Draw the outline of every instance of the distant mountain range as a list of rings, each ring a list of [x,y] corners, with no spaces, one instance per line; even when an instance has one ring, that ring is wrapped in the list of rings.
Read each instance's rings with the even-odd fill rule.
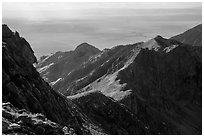
[[[30,46],[26,40],[20,37],[17,32],[13,33],[6,25],[2,25],[2,49],[3,53],[2,57],[3,65],[2,73],[3,97],[3,133],[6,134],[106,134],[131,134],[202,134],[202,46],[197,44],[202,36],[202,29],[196,27],[178,36],[166,39],[161,36],[157,36],[145,42],[139,42],[134,44],[124,45],[119,45],[110,49],[105,49],[101,51],[88,43],[81,43],[74,51],[62,52],[57,52],[51,55],[41,57],[34,69],[33,64],[37,61]],[[27,119],[36,119],[36,113],[40,113],[41,117],[37,117],[39,121],[44,121],[44,125]],[[13,115],[22,116],[13,118]],[[49,123],[53,123],[54,127]],[[47,129],[50,129],[48,133]]]

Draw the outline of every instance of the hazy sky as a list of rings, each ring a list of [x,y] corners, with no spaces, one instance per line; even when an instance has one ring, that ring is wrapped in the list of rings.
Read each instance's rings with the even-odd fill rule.
[[[161,3],[157,2],[151,3],[140,3],[133,3],[2,3],[2,22],[8,25],[13,31],[17,31],[29,42],[37,57],[58,51],[63,51],[72,50],[81,43],[87,42],[99,48],[99,49],[110,48],[117,45],[133,43],[147,40],[157,35],[161,35],[167,38],[184,31],[192,27],[202,23],[202,3]]]

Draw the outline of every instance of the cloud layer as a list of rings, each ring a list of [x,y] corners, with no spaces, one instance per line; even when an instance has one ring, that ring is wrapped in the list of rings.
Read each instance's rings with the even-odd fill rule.
[[[61,50],[61,51],[74,49],[78,45],[83,42],[87,42],[101,49],[108,48],[121,44],[133,43],[146,40],[159,34],[165,37],[170,37],[186,30],[202,22],[202,4],[200,3],[150,3],[76,3],[14,3],[3,3],[3,22],[9,25],[14,30],[18,30],[22,36],[26,38],[34,49],[35,53],[38,57],[44,55]]]

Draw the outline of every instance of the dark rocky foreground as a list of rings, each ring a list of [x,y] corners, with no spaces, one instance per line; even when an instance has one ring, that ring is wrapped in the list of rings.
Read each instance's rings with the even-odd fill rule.
[[[2,116],[3,116],[2,121],[2,133],[5,134],[10,134],[10,135],[14,134],[20,135],[29,134],[33,135],[38,134],[47,134],[51,135],[66,134],[74,134],[70,131],[66,130],[67,129],[66,125],[65,127],[61,127],[59,124],[52,122],[49,120],[43,115],[41,113],[33,114],[24,109],[18,110],[20,109],[15,108],[12,104],[8,103],[4,103],[3,105]],[[63,130],[64,128],[64,132]]]
[[[32,113],[41,113],[46,116],[46,118],[63,126],[67,126],[68,130],[73,129],[73,133],[78,134],[103,134],[100,128],[95,125],[83,114],[80,111],[76,105],[62,95],[56,92],[41,78],[39,74],[33,66],[32,64],[37,61],[31,48],[27,41],[23,38],[19,36],[17,32],[13,33],[6,25],[2,25],[2,32],[3,36],[2,38],[3,42],[2,47],[2,86],[3,84],[2,91],[2,96],[3,102],[10,102],[15,108],[24,109]]]

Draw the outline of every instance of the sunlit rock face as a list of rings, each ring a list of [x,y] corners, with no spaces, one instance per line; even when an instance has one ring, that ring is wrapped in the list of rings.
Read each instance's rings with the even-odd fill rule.
[[[56,135],[70,134],[72,133],[63,131],[63,127],[58,124],[53,122],[49,120],[42,114],[41,113],[33,114],[28,111],[27,111],[24,109],[18,110],[20,109],[15,108],[12,104],[8,103],[3,103],[2,107],[2,132],[3,134],[16,135],[27,135],[25,134],[36,135],[40,134],[43,135],[43,134],[50,135]],[[64,129],[66,128],[65,126]]]
[[[115,79],[117,76],[118,72],[127,67],[134,59],[139,52],[140,48],[138,47],[143,43],[138,43],[126,45],[120,45],[112,48],[108,50],[103,50],[102,53],[98,54],[97,56],[93,56],[89,61],[85,62],[84,66],[79,68],[72,72],[69,76],[72,77],[78,77],[80,78],[74,81],[68,86],[66,86],[66,84],[59,83],[61,84],[55,86],[61,86],[62,90],[62,93],[67,96],[70,95],[74,95],[81,92],[89,90],[97,90],[104,91],[103,93],[107,95],[108,94],[113,97],[114,96],[119,99],[125,94],[127,93],[128,95],[128,91],[122,92],[121,91],[121,96],[116,92],[115,93],[117,94],[113,94],[109,91],[120,91],[117,89],[121,89],[125,86],[118,83],[120,82]],[[69,82],[66,78],[65,83]],[[84,73],[88,75],[83,75]]]

